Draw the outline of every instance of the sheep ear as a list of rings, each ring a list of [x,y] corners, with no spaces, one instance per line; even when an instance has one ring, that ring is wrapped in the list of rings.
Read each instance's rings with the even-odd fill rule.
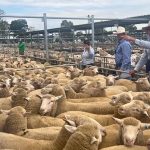
[[[65,115],[63,119],[65,122],[72,126],[76,127],[76,126],[75,122],[69,119],[68,120],[69,115]]]
[[[101,131],[101,134],[102,136],[106,136],[107,134],[106,129],[104,128],[99,130]]]
[[[62,95],[55,97],[55,101],[59,100],[64,96]]]
[[[143,130],[150,129],[150,124],[145,123],[141,123],[141,129]]]
[[[26,117],[31,114],[31,111],[27,112],[26,112],[22,115],[25,117]]]
[[[117,122],[116,123],[121,125],[123,121],[120,119],[113,117],[111,118],[113,119]]]
[[[40,94],[36,94],[36,96],[42,99],[43,97],[44,96]]]
[[[30,98],[28,97],[26,97],[23,99],[29,102]]]
[[[96,137],[92,137],[90,144],[92,145],[93,144],[98,142],[98,138],[97,140]]]
[[[10,111],[11,110],[2,110],[1,108],[0,113],[7,115],[9,115]]]
[[[74,133],[77,129],[77,127],[72,126],[68,125],[64,125],[65,129],[71,133]]]
[[[148,113],[147,110],[144,110],[143,112],[144,116],[145,114],[149,119],[150,117]]]
[[[119,79],[119,76],[114,76],[114,79]]]

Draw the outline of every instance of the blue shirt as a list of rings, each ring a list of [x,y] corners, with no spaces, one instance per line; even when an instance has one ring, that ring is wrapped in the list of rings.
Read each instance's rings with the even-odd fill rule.
[[[119,41],[117,47],[115,51],[115,57],[116,67],[122,70],[126,70],[131,68],[131,54],[132,48],[131,44],[127,41],[122,39],[122,40]]]
[[[84,49],[83,53],[82,54],[82,65],[84,65],[93,64],[94,62],[94,50],[91,46],[89,51],[88,51]]]

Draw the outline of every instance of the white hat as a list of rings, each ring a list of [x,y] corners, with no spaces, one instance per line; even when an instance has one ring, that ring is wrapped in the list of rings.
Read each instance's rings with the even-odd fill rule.
[[[117,31],[112,33],[114,34],[119,34],[126,33],[125,28],[121,26],[118,26],[117,30],[115,30]]]
[[[144,30],[145,30],[149,29],[150,31],[150,20],[148,23],[148,26],[141,28]]]

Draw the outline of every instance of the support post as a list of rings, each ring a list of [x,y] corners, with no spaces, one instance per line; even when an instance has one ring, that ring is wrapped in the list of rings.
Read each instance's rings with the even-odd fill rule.
[[[43,14],[44,30],[44,38],[45,44],[46,56],[46,60],[47,62],[49,58],[48,47],[48,40],[47,27],[47,20],[46,13]]]
[[[91,21],[92,33],[92,46],[94,50],[94,15],[91,16]]]

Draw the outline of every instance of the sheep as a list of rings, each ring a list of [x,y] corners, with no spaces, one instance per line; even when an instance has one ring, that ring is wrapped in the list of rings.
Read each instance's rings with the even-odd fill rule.
[[[135,144],[135,145],[139,145],[144,146],[145,144],[145,139],[143,135],[143,130],[149,129],[150,128],[150,124],[141,123],[140,121],[132,117],[128,117],[123,119],[113,118],[116,122],[119,125],[116,125],[116,124],[105,127],[105,128],[107,132],[107,137],[106,135],[103,139],[103,142],[101,143],[99,148],[103,148],[107,147],[112,146],[123,144],[131,147]]]
[[[100,132],[98,127],[93,124],[84,124],[86,125],[79,126],[78,129],[74,128],[72,130],[72,127],[68,126],[69,129],[74,131],[75,129],[75,133],[71,135],[68,141],[67,142],[66,147],[65,145],[64,150],[86,150],[84,149],[93,150],[97,150],[98,148],[99,143],[103,142],[102,141],[102,136],[105,136],[98,133]]]
[[[31,82],[31,83],[34,87],[34,89],[41,89],[43,86],[44,79],[40,77],[36,77],[32,79]]]
[[[54,74],[64,73],[65,71],[65,69],[61,67],[54,67],[46,69],[46,72],[52,72]]]
[[[78,78],[74,78],[73,81],[72,81],[68,84],[74,91],[78,93],[79,92],[80,92],[81,87],[85,85],[87,82],[85,80]]]
[[[120,104],[125,104],[130,102],[133,98],[131,91],[127,92],[123,92],[119,94],[113,95],[111,98],[111,102],[109,103],[113,106],[116,106]]]
[[[68,102],[77,103],[89,103],[102,102],[109,102],[112,100],[110,98],[104,97],[91,97],[89,98],[75,99],[67,99]]]
[[[34,86],[30,83],[32,81],[28,80],[25,80],[27,81],[22,81],[18,83],[18,84],[14,86],[14,90],[18,88],[22,88],[26,90],[28,93],[34,90]]]
[[[81,70],[76,67],[74,68],[73,66],[69,66],[67,69],[66,73],[66,77],[71,78],[69,79],[73,79],[80,76],[82,74],[82,70]]]
[[[42,100],[42,104],[40,109],[41,109],[42,114],[49,113],[54,115],[52,116],[55,116],[61,113],[68,111],[82,111],[98,114],[113,114],[114,112],[114,107],[113,107],[108,103],[110,102],[102,102],[98,104],[90,103],[91,104],[83,103],[73,103],[69,102],[65,99],[61,99],[63,100],[57,101],[61,98],[59,98],[54,101],[50,99],[48,99]],[[52,110],[52,108],[54,108],[55,106],[55,111]]]
[[[113,115],[98,115],[90,113],[79,111],[70,111],[63,113],[57,116],[59,118],[63,118],[64,116],[69,115],[73,116],[78,114],[79,116],[82,115],[87,116],[95,120],[103,126],[107,126],[115,123],[116,122],[112,119]]]
[[[66,93],[66,97],[67,99],[70,98],[74,99],[87,98],[92,97],[88,94],[84,93],[77,93],[68,85],[64,87],[65,93]]]
[[[115,78],[119,77],[117,75],[116,77],[112,75],[107,75],[109,76],[105,77],[106,81],[106,85],[109,86],[111,86],[115,84]]]
[[[111,99],[113,100],[110,102],[110,103],[115,106],[116,105],[120,103],[121,104],[125,104],[131,102],[133,100],[140,100],[148,104],[150,104],[150,100],[149,102],[150,97],[150,93],[148,92],[134,92],[130,91],[128,92],[123,92],[119,94],[115,95],[113,95]]]
[[[92,67],[85,68],[83,71],[83,75],[86,76],[96,76],[94,75],[98,74],[98,67],[96,66],[90,66]]]
[[[12,107],[19,106],[23,106],[21,107],[25,108],[27,104],[27,100],[24,98],[27,98],[28,94],[27,96],[27,91],[22,88],[16,88],[13,92],[11,97],[11,101]]]
[[[116,81],[115,85],[121,85],[127,87],[129,91],[137,92],[136,91],[138,92],[143,91],[150,91],[150,84],[147,78],[139,78],[138,80],[134,82],[126,79],[120,79]]]
[[[11,97],[6,97],[8,98],[0,98],[0,109],[8,110],[12,108],[11,99]]]
[[[6,85],[5,83],[1,82],[0,83],[0,98],[3,98],[11,96],[10,95],[9,89]]]
[[[66,95],[63,87],[57,84],[50,84],[48,85],[44,88],[41,90],[41,94],[51,94],[57,96],[62,95],[64,99],[65,97],[66,99]]]
[[[149,105],[146,104],[142,101],[136,100],[132,100],[131,102],[120,106],[118,109],[118,113],[121,115],[126,116],[131,116],[136,118],[142,121],[143,122],[150,122],[148,116],[149,118],[149,116],[146,110],[149,108]]]
[[[123,145],[116,145],[118,146],[114,146],[100,149],[98,150],[130,150],[128,149],[135,150],[146,150],[148,149],[144,146],[138,146],[136,145],[132,147],[128,147]]]
[[[32,129],[44,127],[58,126],[59,127],[63,126],[64,122],[62,119],[50,117],[51,116],[47,116],[33,115],[29,115],[27,118],[27,127],[28,129]]]
[[[10,133],[13,134],[20,135],[24,134],[24,132],[27,128],[27,124],[26,111],[25,109],[19,106],[16,107],[18,108],[14,108],[12,109],[8,112],[8,116],[6,120],[4,128],[4,132]]]
[[[21,137],[9,134],[3,133],[0,134],[0,148],[7,149],[7,148],[11,148],[19,150],[19,149],[24,150],[30,149],[35,150],[41,150],[45,149],[54,150],[62,150],[65,146],[70,136],[77,128],[77,127],[70,124],[69,123],[69,127],[68,125],[64,125],[56,138],[53,142],[48,141],[44,140],[45,141],[39,140],[28,139]],[[98,134],[99,136],[100,138],[100,134]]]
[[[31,139],[42,140],[54,140],[57,136],[61,129],[61,127],[46,127],[42,128],[32,129],[27,129],[22,137]]]

